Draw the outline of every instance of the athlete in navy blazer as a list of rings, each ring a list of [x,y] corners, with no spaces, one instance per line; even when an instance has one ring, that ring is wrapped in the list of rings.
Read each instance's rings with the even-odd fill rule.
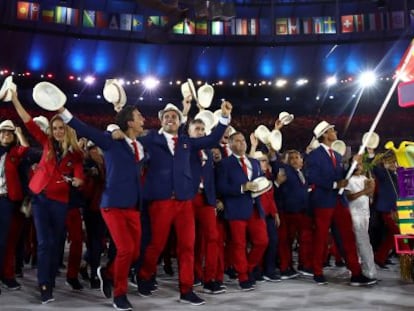
[[[347,265],[352,274],[350,285],[354,286],[358,286],[375,284],[377,280],[368,278],[362,274],[361,266],[360,266],[356,249],[356,242],[353,230],[350,212],[344,194],[339,195],[339,189],[346,187],[348,181],[344,179],[345,173],[342,163],[342,158],[338,153],[332,150],[331,145],[337,138],[336,132],[334,126],[323,120],[315,127],[314,132],[315,136],[319,141],[321,145],[310,153],[306,159],[308,176],[308,180],[313,190],[310,196],[310,200],[314,215],[314,222],[315,226],[314,235],[314,256],[313,260],[314,278],[315,282],[319,285],[327,284],[325,277],[323,275],[323,256],[327,243],[329,229],[332,222],[339,231],[343,245]]]
[[[247,144],[243,134],[238,131],[230,136],[230,147],[233,153],[231,156],[222,160],[218,169],[217,184],[217,189],[224,203],[224,216],[229,222],[233,255],[232,260],[235,268],[238,273],[240,289],[245,290],[253,290],[253,285],[252,272],[255,267],[259,265],[262,259],[268,243],[266,224],[264,218],[264,213],[259,198],[252,199],[251,192],[257,189],[256,183],[252,182],[255,178],[264,175],[261,171],[259,162],[255,159],[246,157]],[[247,257],[246,254],[246,234],[248,233],[252,243],[252,247]]]
[[[130,310],[131,305],[126,296],[128,287],[128,276],[130,265],[138,259],[141,239],[140,207],[142,201],[141,176],[141,164],[144,157],[144,151],[141,145],[136,141],[136,137],[143,132],[144,118],[135,106],[125,106],[116,116],[117,123],[120,129],[125,132],[126,138],[119,140],[114,140],[109,133],[104,133],[85,124],[72,116],[68,110],[62,108],[60,112],[63,119],[83,137],[90,139],[103,150],[105,162],[106,176],[106,182],[101,201],[101,212],[118,252],[113,262],[108,263],[107,268],[99,267],[98,276],[101,282],[101,290],[107,298],[111,297],[111,279],[113,279],[114,289],[114,297],[113,306],[119,310]]]
[[[144,185],[144,195],[146,200],[151,201],[149,212],[151,223],[151,240],[145,252],[143,264],[139,272],[138,289],[141,296],[149,296],[154,288],[152,278],[156,272],[158,258],[166,243],[171,227],[174,226],[177,237],[177,248],[179,268],[180,301],[196,305],[204,304],[206,302],[193,292],[194,270],[194,242],[195,236],[194,213],[191,201],[194,195],[193,176],[191,171],[190,158],[192,151],[214,147],[219,141],[227,127],[228,120],[232,107],[229,102],[223,102],[222,107],[222,116],[218,125],[208,137],[191,138],[179,132],[179,127],[184,118],[181,112],[174,104],[169,104],[162,110],[158,112],[162,127],[162,132],[151,131],[145,136],[139,138],[149,155],[148,170]]]

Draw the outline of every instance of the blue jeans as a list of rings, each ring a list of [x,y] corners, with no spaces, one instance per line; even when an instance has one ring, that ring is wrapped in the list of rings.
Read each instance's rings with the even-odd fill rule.
[[[15,204],[6,197],[0,197],[0,271],[3,269],[5,252],[6,252],[6,248],[11,221]]]
[[[54,286],[56,274],[58,269],[58,265],[60,257],[59,247],[59,243],[65,228],[65,220],[69,204],[49,199],[44,194],[34,195],[32,201],[32,211],[36,230],[37,242],[37,249],[38,269],[37,274],[39,286],[45,285],[50,286]]]

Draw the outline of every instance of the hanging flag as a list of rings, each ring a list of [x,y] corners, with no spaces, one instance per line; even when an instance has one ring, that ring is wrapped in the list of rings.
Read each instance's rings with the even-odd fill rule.
[[[184,32],[184,22],[180,22],[180,23],[175,24],[172,29],[172,32],[175,34],[183,34]]]
[[[316,34],[322,34],[324,30],[323,23],[323,18],[321,17],[314,17],[313,20],[313,32]]]
[[[109,24],[108,13],[103,11],[96,11],[95,18],[95,22],[96,28],[101,28],[99,29],[108,28]]]
[[[353,15],[347,15],[345,16],[341,16],[341,29],[342,33],[349,33],[354,32],[354,26],[353,19]]]
[[[51,8],[47,8],[43,9],[41,13],[42,17],[42,21],[45,22],[53,22],[54,18],[54,8],[50,7]]]
[[[191,20],[187,19],[185,19],[184,22],[184,34],[188,35],[193,34],[195,34],[195,22]]]
[[[119,14],[115,13],[109,15],[109,24],[108,28],[114,30],[119,30],[119,21],[120,19]]]
[[[39,15],[40,7],[39,3],[30,3],[29,18],[31,20],[35,21],[39,20]]]
[[[260,35],[267,36],[273,35],[272,34],[272,24],[270,19],[268,18],[261,18],[260,17],[259,22]]]
[[[288,33],[288,19],[286,18],[276,18],[276,35],[287,35]]]
[[[335,34],[336,32],[336,22],[334,18],[330,16],[326,17],[324,17],[324,22],[323,20],[324,26],[324,33],[329,34]]]
[[[354,28],[356,32],[361,32],[365,31],[364,17],[363,14],[357,14],[359,15],[354,15]]]
[[[143,15],[133,15],[132,20],[132,31],[143,31],[144,18]]]
[[[79,9],[67,8],[66,19],[66,24],[69,25],[74,26],[78,26],[79,22]]]
[[[208,33],[208,25],[207,21],[197,21],[196,24],[196,34],[199,35],[207,35]]]
[[[17,19],[24,20],[28,20],[29,18],[30,3],[28,2],[18,1],[17,4]]]
[[[413,107],[414,105],[414,81],[411,81],[407,82],[403,82],[398,85],[398,102],[399,106],[404,108],[409,107]]]
[[[211,24],[211,35],[222,35],[224,34],[224,30],[223,23],[222,21],[212,21]]]
[[[313,22],[312,18],[303,18],[302,21],[302,33],[305,34],[312,34],[313,32]]]
[[[227,35],[235,35],[235,19],[230,19],[232,20],[224,21],[224,34]]]
[[[160,26],[160,17],[158,16],[149,16],[148,15],[147,20],[146,26],[149,27],[156,26]]]
[[[295,17],[290,17],[292,18],[288,18],[288,33],[292,35],[300,34],[300,19]]]
[[[384,27],[383,16],[382,12],[375,12],[377,13],[373,13],[369,14],[369,30],[372,31],[381,31],[385,29]]]
[[[91,10],[83,10],[83,27],[86,27],[91,28],[95,27],[95,11]]]
[[[394,29],[404,29],[405,27],[405,18],[404,11],[395,11],[391,12],[391,28]]]
[[[55,23],[62,24],[66,24],[67,8],[65,7],[60,6],[56,6],[55,8],[55,12],[54,17]]]
[[[259,28],[258,19],[254,18],[252,18],[248,20],[248,34],[251,35],[258,35],[259,31]]]
[[[120,14],[120,29],[126,31],[131,31],[132,27],[132,14]]]
[[[410,45],[405,52],[398,66],[397,65],[396,74],[400,76],[400,80],[404,82],[413,81],[414,79],[414,40],[412,40]],[[404,63],[407,59],[409,61],[408,62],[403,72],[400,72],[402,68]]]
[[[239,18],[237,19],[236,20],[236,25],[235,23],[236,29],[236,35],[247,35],[247,19],[243,19]]]

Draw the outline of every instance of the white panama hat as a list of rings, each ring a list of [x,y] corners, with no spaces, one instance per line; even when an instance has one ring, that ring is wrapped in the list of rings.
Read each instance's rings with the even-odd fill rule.
[[[365,132],[363,136],[362,141],[363,145],[366,141],[366,147],[369,148],[376,149],[378,146],[380,142],[380,138],[378,134],[376,132],[372,132],[371,136],[370,136],[368,141],[367,142],[369,132]]]
[[[34,117],[33,120],[40,128],[44,133],[47,133],[49,129],[49,120],[45,117],[41,115],[40,116]]]
[[[268,128],[264,125],[259,125],[254,132],[255,137],[264,144],[268,145],[267,144],[269,143],[269,138],[270,132]]]
[[[347,147],[344,141],[340,140],[336,140],[332,143],[331,147],[334,151],[338,152],[341,156],[344,156],[346,152],[347,148]]]
[[[205,131],[208,136],[210,134],[212,129],[214,126],[214,113],[208,110],[202,110],[193,118],[202,120],[205,126]]]
[[[2,86],[0,90],[0,100],[7,102],[11,101],[12,99],[12,93],[9,91],[11,90],[16,91],[17,87],[16,86],[13,82],[12,76],[8,76],[4,81]]]
[[[210,85],[206,83],[207,84],[202,85],[197,91],[198,102],[199,104],[202,108],[207,108],[211,106],[212,100],[214,96],[214,88]]]
[[[184,98],[185,98],[191,95],[192,99],[193,99],[198,102],[197,95],[194,84],[192,80],[193,79],[187,79],[187,81],[186,82],[181,84],[181,93],[183,97]]]
[[[67,99],[65,94],[55,85],[47,81],[43,81],[35,85],[32,96],[36,104],[42,108],[49,111],[57,111],[65,105]]]
[[[126,103],[127,99],[127,97],[124,89],[120,82],[116,79],[107,79],[104,86],[103,91],[103,95],[106,101],[107,101],[113,104],[116,111],[119,112]]]
[[[288,114],[290,113],[284,111],[279,114],[279,119],[282,123],[283,125],[287,125],[291,123],[293,121],[294,117],[294,115],[292,114]]]
[[[170,111],[175,111],[179,116],[180,120],[184,119],[183,118],[183,116],[181,110],[177,108],[174,104],[170,103],[168,103],[163,109],[158,112],[158,117],[161,122],[163,116],[165,112]]]
[[[255,198],[261,195],[271,189],[272,185],[272,182],[265,177],[263,176],[262,176],[253,180],[252,182],[257,184],[258,185],[258,189],[255,191],[251,193],[252,198]]]
[[[280,131],[275,129],[272,131],[271,131],[269,136],[268,137],[269,144],[271,145],[272,149],[279,152],[282,146],[282,135]]]
[[[331,128],[334,128],[334,125],[329,124],[327,121],[322,121],[316,125],[313,131],[314,135],[316,138],[320,138],[325,132]]]
[[[0,123],[0,131],[4,130],[11,131],[15,131],[16,128],[14,124],[11,120],[5,120]]]

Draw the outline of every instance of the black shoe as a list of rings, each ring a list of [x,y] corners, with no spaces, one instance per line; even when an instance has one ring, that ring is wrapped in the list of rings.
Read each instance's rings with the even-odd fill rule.
[[[203,287],[203,291],[204,293],[213,294],[220,294],[226,292],[226,289],[222,288],[218,282],[211,281],[206,283],[205,283]]]
[[[239,282],[239,286],[240,290],[245,291],[249,291],[254,290],[254,287],[252,283],[250,282],[252,281],[247,280],[245,281]]]
[[[83,265],[85,266],[81,266],[79,271],[80,277],[81,275],[82,280],[89,281],[90,279],[87,267],[87,265]]]
[[[314,273],[313,275],[313,270],[310,268],[306,268],[302,266],[298,266],[298,271],[301,275],[306,276],[313,277]]]
[[[323,275],[314,275],[313,277],[314,281],[318,284],[316,285],[327,285],[328,283],[326,279]]]
[[[90,288],[93,289],[100,289],[100,281],[96,275],[95,277],[91,277],[90,282]]]
[[[234,268],[230,268],[226,269],[224,273],[227,274],[230,279],[237,279],[237,274]]]
[[[83,286],[79,281],[77,278],[67,278],[66,281],[66,285],[70,286],[73,289],[71,290],[75,290],[79,291],[83,290]]]
[[[113,304],[114,308],[117,310],[123,311],[127,311],[132,310],[132,306],[128,300],[126,296],[127,295],[121,295],[123,296],[114,297]]]
[[[397,265],[390,259],[386,259],[385,261],[385,265]]]
[[[41,285],[40,288],[41,302],[42,304],[46,304],[55,300],[52,293],[52,289],[51,287],[46,285]]]
[[[3,279],[2,284],[3,282],[3,287],[4,287],[9,290],[17,290],[21,289],[21,285],[15,280],[17,279]]]
[[[350,281],[350,285],[353,286],[368,286],[373,285],[377,283],[377,279],[370,279],[362,274],[357,276],[352,276]]]
[[[335,264],[336,267],[345,267],[346,265],[343,260],[338,260],[340,261],[336,261]]]
[[[196,306],[205,304],[205,301],[192,291],[189,292],[184,294],[180,294],[180,297],[179,302],[186,303]]]
[[[164,272],[168,275],[170,276],[174,276],[174,271],[171,265],[164,265],[163,268]]]
[[[143,280],[138,280],[138,294],[142,297],[147,297],[151,296],[154,288],[153,282],[150,280],[147,281]]]
[[[201,279],[197,278],[195,278],[193,283],[193,287],[201,286],[203,285],[203,281]]]
[[[227,287],[227,286],[222,283],[224,282],[220,281],[216,281],[216,282],[221,289],[225,289],[226,291]]]
[[[133,273],[130,273],[129,280],[128,284],[133,287],[136,288],[138,287],[137,281],[137,277],[135,272],[131,272]]]
[[[268,282],[280,282],[281,280],[281,276],[276,273],[270,273],[272,274],[267,274],[263,275],[264,280]]]
[[[289,268],[281,272],[281,278],[282,280],[286,280],[295,278],[299,276],[299,273],[293,269],[291,268]]]
[[[99,267],[97,270],[97,274],[100,281],[100,289],[102,293],[106,298],[110,298],[112,295],[112,281],[105,275],[106,269],[107,268]]]

